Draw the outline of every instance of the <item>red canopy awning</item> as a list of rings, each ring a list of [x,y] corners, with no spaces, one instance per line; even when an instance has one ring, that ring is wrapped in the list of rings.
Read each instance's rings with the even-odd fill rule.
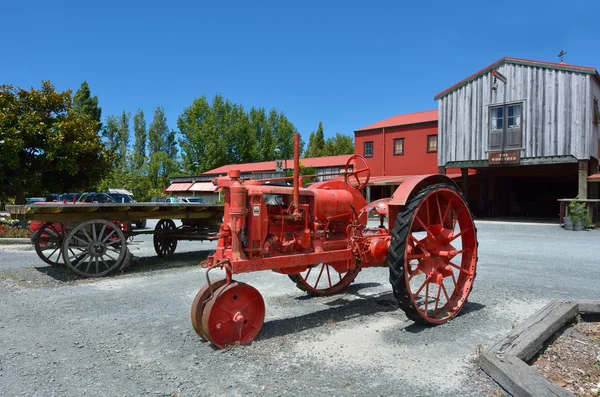
[[[183,192],[188,191],[192,184],[191,182],[186,182],[184,183],[173,183],[164,191],[169,192],[175,192],[175,191],[179,192]]]
[[[204,192],[215,192],[217,188],[217,186],[213,185],[212,182],[195,182],[189,189],[189,191]]]

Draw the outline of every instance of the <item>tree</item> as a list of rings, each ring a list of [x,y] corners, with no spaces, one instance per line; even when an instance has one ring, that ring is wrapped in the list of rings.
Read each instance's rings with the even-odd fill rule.
[[[316,132],[311,132],[309,139],[308,146],[306,151],[303,156],[306,158],[318,157],[326,155],[325,152],[325,142],[323,129],[322,122],[319,122],[318,128]]]
[[[336,132],[336,135],[327,139],[325,143],[324,151],[324,155],[328,156],[332,156],[348,154],[354,154],[354,146],[352,137],[342,134]]]
[[[148,129],[148,154],[149,160],[147,174],[152,188],[160,188],[167,184],[169,173],[177,169],[176,158],[177,154],[175,138],[175,132],[168,129],[167,120],[164,114],[164,109],[159,105],[154,114],[153,120]]]
[[[98,122],[88,114],[74,110],[72,91],[57,92],[49,81],[44,81],[39,89],[26,90],[8,85],[0,85],[0,165],[0,190],[8,196],[16,197],[16,203],[25,203],[25,194],[37,194],[87,189],[98,183],[110,170],[112,157],[98,136]]]
[[[164,114],[164,109],[160,106],[158,106],[155,111],[153,120],[149,127],[148,132],[148,153],[151,157],[155,153],[163,151],[166,137],[169,131],[166,118]]]
[[[101,119],[102,108],[98,106],[98,100],[97,96],[91,97],[90,89],[87,81],[83,81],[80,87],[74,96],[73,101],[73,108],[76,114],[87,114],[94,120],[98,123],[96,131],[99,132],[102,126]]]
[[[144,116],[143,110],[138,110],[133,119],[134,140],[133,155],[132,164],[134,169],[139,170],[142,168],[146,159],[146,147],[147,135],[146,122]]]
[[[263,108],[252,108],[247,113],[241,105],[234,104],[217,94],[210,105],[205,96],[195,99],[191,105],[185,109],[178,119],[178,127],[182,135],[180,141],[181,153],[183,161],[183,168],[186,173],[201,173],[228,164],[244,163],[256,161],[267,161],[275,159],[275,149],[279,148],[283,154],[291,158],[293,154],[293,134],[295,127],[285,116],[274,109],[270,111],[268,116]]]
[[[127,151],[129,144],[129,123],[130,113],[123,111],[119,121],[116,140],[117,156],[117,163],[120,168],[125,168],[127,161]]]
[[[119,149],[119,118],[115,116],[111,115],[106,118],[106,122],[102,130],[102,136],[107,140],[107,144],[108,150],[115,154],[115,159],[117,153]]]
[[[307,149],[303,156],[306,158],[328,156],[333,156],[354,153],[354,147],[352,137],[338,133],[336,135],[325,140],[324,137],[322,122],[320,122],[316,132],[311,132]]]

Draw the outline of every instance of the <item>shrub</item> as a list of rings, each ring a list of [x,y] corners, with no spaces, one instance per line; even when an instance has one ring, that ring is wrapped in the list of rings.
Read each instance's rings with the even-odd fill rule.
[[[591,221],[588,214],[586,204],[581,202],[577,202],[574,200],[572,200],[569,205],[569,215],[574,225],[578,220],[581,221],[585,228],[590,225]]]

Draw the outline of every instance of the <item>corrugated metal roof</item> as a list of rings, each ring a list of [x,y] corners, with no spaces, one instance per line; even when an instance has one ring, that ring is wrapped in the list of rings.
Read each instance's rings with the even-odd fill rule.
[[[267,162],[263,162],[225,165],[203,173],[203,175],[210,174],[217,174],[215,175],[225,174],[229,171],[235,169],[239,170],[242,172],[275,172],[275,161],[269,161]],[[327,167],[344,166],[352,155],[348,155],[330,156],[300,159],[301,166],[306,167],[311,167],[320,168]],[[284,166],[289,169],[293,168],[293,159],[284,161]]]
[[[189,191],[210,192],[214,192],[217,188],[217,186],[213,185],[212,182],[195,182],[189,189]]]
[[[166,192],[181,191],[188,191],[188,190],[192,185],[192,183],[187,182],[185,183],[173,183],[165,190]]]
[[[430,110],[412,113],[397,115],[367,126],[354,131],[357,132],[383,128],[410,125],[438,121],[438,109],[434,110]]]
[[[562,63],[556,63],[523,59],[518,58],[504,57],[472,75],[452,86],[434,96],[434,100],[438,100],[481,76],[504,64],[512,64],[560,70],[590,74],[594,74],[600,81],[600,76],[595,68],[584,66],[579,66]]]

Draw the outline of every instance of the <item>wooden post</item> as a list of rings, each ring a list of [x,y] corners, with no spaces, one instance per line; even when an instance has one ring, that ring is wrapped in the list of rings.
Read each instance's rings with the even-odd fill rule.
[[[468,168],[461,168],[461,175],[462,173],[461,182],[461,187],[463,194],[464,198],[468,198]]]
[[[370,203],[371,201],[371,186],[367,185],[366,188],[366,199],[367,203]]]
[[[588,199],[588,193],[587,195],[588,189],[587,183],[588,169],[588,160],[579,160],[578,177],[578,199]]]

